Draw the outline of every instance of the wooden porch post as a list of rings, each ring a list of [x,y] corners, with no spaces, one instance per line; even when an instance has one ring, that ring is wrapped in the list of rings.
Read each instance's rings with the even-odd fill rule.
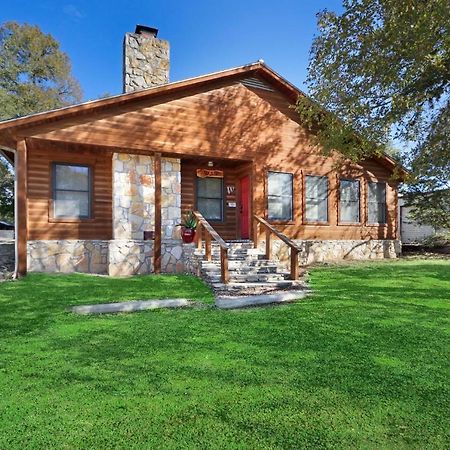
[[[15,277],[25,276],[27,272],[27,186],[27,148],[25,139],[22,139],[17,142],[17,146],[15,156],[15,175],[16,179],[15,183],[16,209],[15,214],[16,228],[15,226],[16,234],[15,238],[16,246]]]
[[[161,203],[161,153],[155,153],[154,158],[155,186],[155,221],[154,252],[154,273],[161,273],[161,252],[162,230]]]

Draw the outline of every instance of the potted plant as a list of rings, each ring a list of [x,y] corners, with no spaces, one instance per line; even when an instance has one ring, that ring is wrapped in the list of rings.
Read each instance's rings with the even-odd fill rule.
[[[182,222],[180,223],[181,229],[181,236],[184,243],[192,243],[194,239],[195,235],[195,231],[197,226],[197,220],[193,212],[194,211],[188,211],[182,218]]]

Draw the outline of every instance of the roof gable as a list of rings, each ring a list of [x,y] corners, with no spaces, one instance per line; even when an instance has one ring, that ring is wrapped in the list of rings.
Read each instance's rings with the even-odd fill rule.
[[[34,126],[84,114],[95,113],[113,107],[119,107],[142,103],[152,98],[189,89],[201,88],[218,81],[226,81],[233,82],[240,78],[250,80],[257,74],[268,83],[281,89],[295,102],[299,95],[305,94],[263,63],[258,62],[214,73],[150,88],[130,93],[122,94],[102,99],[95,100],[46,112],[39,113],[0,122],[0,135],[3,130],[19,129],[25,127]]]
[[[134,92],[88,102],[55,110],[0,122],[0,145],[10,146],[16,137],[40,136],[42,138],[50,138],[49,134],[55,130],[68,129],[81,125],[90,125],[94,122],[100,123],[105,119],[111,119],[142,110],[156,104],[167,103],[174,99],[196,95],[221,86],[240,84],[257,95],[277,109],[287,117],[301,125],[298,118],[290,104],[294,104],[299,96],[305,94],[263,63],[259,62],[202,76]],[[391,171],[399,164],[386,155],[376,159],[378,163]],[[86,137],[90,132],[86,129],[77,129],[81,137]]]

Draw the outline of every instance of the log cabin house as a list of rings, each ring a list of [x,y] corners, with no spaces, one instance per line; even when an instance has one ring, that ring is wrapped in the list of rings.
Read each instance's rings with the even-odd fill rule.
[[[266,256],[283,258],[291,252],[291,261],[313,262],[349,258],[358,259],[395,257],[399,250],[397,208],[398,179],[392,177],[397,164],[387,156],[336,166],[337,156],[324,157],[312,143],[310,136],[291,107],[303,93],[261,61],[243,66],[177,82],[168,82],[169,60],[169,42],[157,38],[157,29],[139,26],[134,33],[126,33],[124,41],[124,94],[7,121],[0,123],[0,143],[3,154],[14,163],[16,174],[16,264],[19,275],[28,271],[97,273],[123,275],[157,272],[184,272],[193,270],[193,246],[181,243],[179,226],[182,212],[192,210],[202,213],[199,246],[204,241],[207,253],[215,239],[221,247],[222,267],[226,262],[226,251],[231,241],[248,240],[256,246],[267,244]],[[226,269],[222,268],[222,281],[227,279]],[[291,266],[292,277],[299,276]]]

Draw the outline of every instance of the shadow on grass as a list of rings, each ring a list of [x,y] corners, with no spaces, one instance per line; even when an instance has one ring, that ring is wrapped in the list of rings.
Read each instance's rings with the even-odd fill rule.
[[[176,436],[175,442],[194,442],[199,445],[241,442],[242,447],[303,447],[383,447],[444,448],[448,431],[449,366],[448,301],[450,290],[450,264],[372,264],[367,266],[322,268],[313,271],[310,278],[315,295],[294,305],[232,311],[210,309],[153,311],[130,315],[78,316],[61,312],[67,304],[89,302],[103,291],[109,296],[139,295],[149,287],[143,278],[130,286],[112,281],[113,286],[106,292],[103,279],[94,280],[87,295],[78,291],[84,279],[39,280],[23,292],[34,295],[48,322],[45,328],[39,328],[34,306],[22,304],[18,319],[5,305],[6,293],[0,290],[0,312],[3,323],[11,319],[22,328],[23,340],[10,339],[2,356],[15,362],[19,376],[14,385],[57,394],[63,411],[68,401],[87,403],[80,423],[93,422],[100,414],[103,419],[97,426],[103,435],[112,427],[136,444],[144,435],[160,444],[167,441],[167,435]],[[25,335],[29,317],[36,322],[34,340]],[[201,298],[200,286],[188,284],[182,288]],[[8,293],[11,303],[26,301]],[[91,435],[93,445],[101,442]],[[123,407],[118,418],[117,404]]]
[[[213,297],[209,288],[200,279],[187,275],[160,275],[138,276],[127,278],[120,278],[104,277],[80,274],[60,275],[38,274],[30,274],[20,281],[0,283],[0,319],[3,332],[17,335],[34,333],[45,327],[65,313],[70,306],[132,300],[178,298],[186,298],[209,303],[213,303]]]

